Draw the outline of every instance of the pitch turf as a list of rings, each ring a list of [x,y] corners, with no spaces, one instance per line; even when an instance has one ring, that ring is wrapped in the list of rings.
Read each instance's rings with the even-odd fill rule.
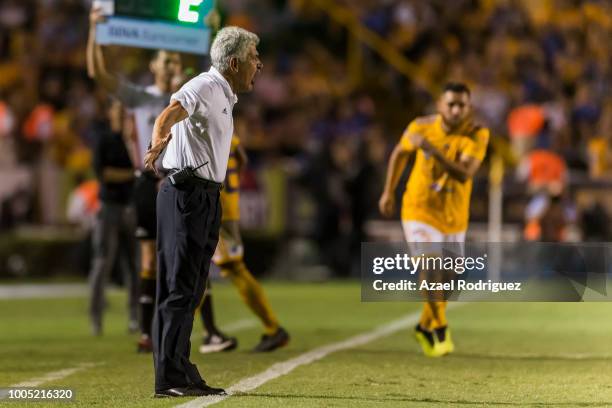
[[[476,303],[462,305],[448,313],[457,349],[456,354],[440,359],[428,359],[422,356],[407,329],[359,347],[337,352],[311,364],[305,365],[248,393],[230,397],[216,406],[223,407],[337,407],[406,406],[430,407],[445,406],[612,406],[612,305],[604,303],[560,304],[513,304]],[[151,398],[153,377],[151,356],[135,354],[136,335],[127,335],[123,295],[111,294],[103,338],[89,336],[85,298],[59,299],[0,300],[0,388],[86,363],[98,364],[62,379],[42,384],[40,388],[73,388],[76,395],[72,407],[169,407],[188,400],[159,400]],[[211,385],[228,386],[243,378],[260,373],[276,362],[287,360],[320,346],[345,339],[417,310],[418,305],[397,303],[361,304],[358,283],[334,283],[321,284],[265,283],[266,290],[282,322],[293,336],[289,347],[270,354],[253,354],[248,351],[258,340],[260,329],[257,325],[235,332],[241,344],[236,352],[202,356],[197,353],[197,339],[194,343],[193,359]],[[216,314],[221,326],[252,317],[230,285],[218,284],[214,290]],[[59,406],[55,403],[29,403],[34,407]],[[3,403],[13,408],[21,404]],[[201,331],[199,321],[195,325],[197,332]]]

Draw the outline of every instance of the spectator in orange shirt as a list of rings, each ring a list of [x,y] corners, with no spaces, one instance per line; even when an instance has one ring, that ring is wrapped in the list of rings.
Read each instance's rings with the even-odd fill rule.
[[[527,205],[525,212],[526,225],[524,231],[524,239],[529,240],[560,241],[564,239],[564,229],[566,221],[561,200],[567,181],[567,167],[564,159],[553,151],[544,149],[534,149],[518,166],[518,178],[527,182],[528,191],[532,198]]]

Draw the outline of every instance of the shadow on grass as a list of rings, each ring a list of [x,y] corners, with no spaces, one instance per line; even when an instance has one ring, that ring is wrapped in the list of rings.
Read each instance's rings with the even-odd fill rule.
[[[332,395],[280,394],[274,393],[236,393],[231,397],[248,398],[264,397],[267,398],[308,399],[314,399],[344,401],[357,401],[378,403],[390,403],[394,402],[405,403],[411,402],[416,403],[445,404],[470,405],[479,405],[490,406],[494,405],[503,406],[527,406],[531,407],[548,406],[591,407],[612,406],[612,402],[514,402],[492,401],[446,400],[442,400],[427,398],[420,398],[405,396],[395,393],[390,393],[388,397],[383,398],[377,397],[336,396]]]
[[[492,360],[501,361],[499,360],[516,361],[568,361],[603,362],[612,360],[612,355],[608,354],[575,353],[553,354],[524,353],[520,354],[482,353],[456,352],[441,359],[432,359],[432,361],[439,361],[461,359]],[[380,358],[388,355],[393,358],[397,358],[397,354],[400,353],[406,356],[419,358],[420,357],[425,358],[421,352],[416,350],[410,349],[400,350],[402,349],[368,350],[361,349],[354,353],[355,358],[361,355],[375,355]]]
[[[451,358],[460,358],[488,360],[530,361],[559,361],[596,362],[600,362],[612,360],[612,355],[583,354],[578,353],[572,354],[561,354],[557,355],[551,354],[532,354],[528,353],[520,354],[495,354],[463,353],[459,353],[453,354]]]

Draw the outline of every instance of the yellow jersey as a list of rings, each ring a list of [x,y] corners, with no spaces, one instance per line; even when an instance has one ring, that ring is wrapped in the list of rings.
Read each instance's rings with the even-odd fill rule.
[[[603,176],[609,168],[609,159],[608,154],[609,148],[609,144],[607,139],[603,137],[594,137],[588,141],[587,148],[589,160],[589,172],[591,176],[595,178]]]
[[[469,204],[472,187],[472,179],[462,182],[451,177],[440,162],[435,158],[413,145],[408,135],[412,133],[418,133],[449,159],[457,162],[461,155],[466,155],[480,161],[484,159],[489,138],[489,130],[485,128],[477,128],[470,134],[447,134],[442,128],[442,119],[440,114],[418,118],[411,122],[400,140],[400,144],[405,151],[416,151],[416,159],[403,196],[401,216],[403,221],[419,221],[430,225],[446,234],[462,232],[467,230],[469,215]]]
[[[232,138],[229,158],[224,187],[221,191],[222,221],[238,221],[240,217],[239,200],[240,178],[238,166],[237,149],[240,142],[239,138],[235,135]]]

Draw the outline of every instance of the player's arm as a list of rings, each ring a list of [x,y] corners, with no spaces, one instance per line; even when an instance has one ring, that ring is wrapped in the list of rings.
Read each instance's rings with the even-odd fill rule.
[[[238,144],[236,147],[236,154],[237,168],[238,172],[241,172],[243,168],[247,165],[248,161],[248,157],[246,152],[242,144]]]
[[[101,13],[101,9],[96,8],[91,10],[90,15],[90,21],[89,34],[86,52],[87,68],[88,76],[93,79],[106,90],[112,93],[116,92],[119,86],[119,82],[116,76],[112,75],[107,71],[101,46],[96,41],[96,24],[103,21],[104,17]]]
[[[475,141],[468,146],[465,151],[461,151],[458,160],[451,159],[445,156],[445,154],[431,144],[428,140],[418,133],[412,133],[407,135],[413,144],[434,157],[445,169],[451,177],[463,183],[475,175],[479,168],[485,155],[489,137],[489,133],[487,129],[482,128],[478,130],[474,128],[475,136]]]
[[[441,163],[450,176],[461,182],[465,182],[474,176],[478,170],[481,164],[481,161],[465,154],[461,154],[458,161],[456,161],[449,159],[437,149],[432,146],[427,147],[423,147],[423,149],[431,154],[440,163]]]
[[[144,157],[145,167],[150,170],[156,171],[155,164],[161,153],[170,141],[172,137],[170,131],[173,125],[187,118],[188,117],[188,113],[183,107],[180,102],[176,100],[172,100],[169,106],[166,107],[156,119],[153,130],[151,146]]]
[[[391,217],[395,211],[395,190],[403,172],[413,151],[409,149],[400,141],[395,147],[392,153],[388,164],[384,189],[379,202],[379,209],[382,215],[386,217]]]

